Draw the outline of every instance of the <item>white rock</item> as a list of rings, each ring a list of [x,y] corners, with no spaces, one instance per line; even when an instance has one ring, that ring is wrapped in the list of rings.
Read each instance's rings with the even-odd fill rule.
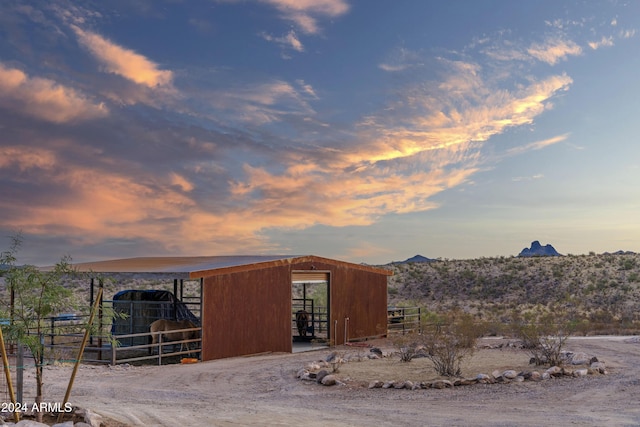
[[[505,370],[502,374],[503,377],[508,379],[512,379],[516,378],[518,373],[514,370]]]
[[[590,363],[590,359],[591,359],[586,353],[582,352],[578,352],[571,355],[570,359],[570,363],[573,365],[585,365]]]
[[[586,376],[588,373],[588,369],[584,368],[582,369],[578,369],[573,372],[573,376],[575,377]]]

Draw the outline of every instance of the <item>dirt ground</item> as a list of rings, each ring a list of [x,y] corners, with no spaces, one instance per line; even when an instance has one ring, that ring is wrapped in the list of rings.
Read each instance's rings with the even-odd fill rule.
[[[570,338],[566,350],[584,352],[606,363],[610,374],[577,378],[560,378],[539,382],[463,386],[443,390],[431,389],[421,390],[369,389],[365,386],[372,380],[422,380],[434,376],[424,358],[401,364],[397,357],[374,361],[352,362],[341,366],[338,375],[347,385],[327,387],[295,378],[295,373],[309,362],[325,358],[333,349],[293,354],[271,354],[220,360],[201,363],[163,366],[80,366],[70,402],[108,417],[108,426],[288,426],[292,425],[319,426],[398,426],[405,425],[454,426],[526,426],[557,425],[640,426],[640,341],[635,337]],[[528,368],[528,354],[511,349],[485,349],[478,352],[463,368],[463,376],[473,377],[480,373],[490,374],[495,369]],[[45,371],[45,398],[64,396],[72,366],[50,366]],[[336,350],[342,355],[367,353],[370,349],[361,347],[341,347]],[[388,351],[393,348],[385,341],[373,343]]]

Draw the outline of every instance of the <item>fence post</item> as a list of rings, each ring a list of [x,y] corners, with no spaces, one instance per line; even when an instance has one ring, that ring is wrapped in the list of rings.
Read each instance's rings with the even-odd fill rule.
[[[159,343],[158,350],[158,365],[161,365],[162,363],[162,333],[159,333],[158,336],[158,345]]]
[[[52,347],[54,344],[55,324],[55,317],[51,317],[51,335],[50,339]]]

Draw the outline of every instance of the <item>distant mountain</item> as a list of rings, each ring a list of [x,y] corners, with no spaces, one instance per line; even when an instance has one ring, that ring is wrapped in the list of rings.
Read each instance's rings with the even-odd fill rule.
[[[436,259],[432,259],[425,257],[421,255],[416,255],[404,261],[399,261],[391,263],[394,264],[416,263],[431,262],[436,261]]]
[[[530,248],[525,248],[520,252],[519,257],[547,256],[561,256],[561,254],[556,251],[554,247],[550,244],[543,246],[537,241],[533,241]]]
[[[631,251],[627,251],[619,250],[617,251],[612,253],[606,252],[603,253],[603,255],[635,255],[635,252]]]

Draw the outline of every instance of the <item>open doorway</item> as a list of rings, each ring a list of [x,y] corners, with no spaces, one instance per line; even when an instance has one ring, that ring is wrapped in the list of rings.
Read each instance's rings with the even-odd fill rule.
[[[328,345],[330,339],[329,316],[329,272],[293,272],[292,277],[292,335],[294,343],[305,343],[309,345]]]

